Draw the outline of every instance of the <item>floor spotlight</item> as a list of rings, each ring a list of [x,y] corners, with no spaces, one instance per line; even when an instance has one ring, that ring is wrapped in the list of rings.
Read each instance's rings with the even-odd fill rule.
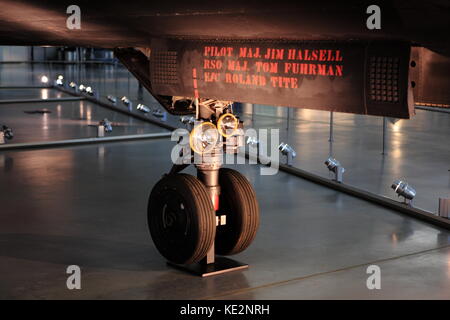
[[[117,102],[117,98],[115,96],[109,95],[108,94],[107,99],[114,104],[118,103]]]
[[[285,155],[287,158],[287,164],[288,166],[292,166],[292,161],[295,156],[296,158],[296,153],[294,149],[289,145],[287,143],[283,143],[283,141],[278,147],[282,155]]]
[[[80,92],[85,92],[86,91],[86,87],[82,84],[80,84],[78,88]]]
[[[62,75],[58,75],[57,80],[56,78],[55,84],[59,86],[63,86],[64,84],[63,79],[64,81],[64,77]]]
[[[97,137],[100,138],[105,136],[105,132],[112,132],[112,125],[110,121],[106,118],[105,118],[98,123],[97,130]]]
[[[259,142],[256,137],[249,136],[247,139],[246,143],[251,146],[258,146],[259,144]]]
[[[188,129],[188,130],[192,130],[193,127],[195,123],[195,119],[192,115],[191,117],[187,116],[183,116],[179,118],[181,123],[185,124]]]
[[[152,114],[156,117],[157,117],[161,119],[161,121],[167,121],[167,112],[160,110],[161,109],[156,109]]]
[[[144,113],[150,113],[151,109],[150,111],[150,108],[145,105],[140,103],[140,104],[137,105],[136,109]]]
[[[131,113],[132,109],[132,104],[131,100],[130,100],[125,96],[124,95],[121,99],[122,103],[127,107],[128,107],[128,109]]]
[[[335,174],[335,178],[334,180],[340,183],[344,182],[343,181],[343,173],[345,172],[345,168],[341,166],[340,162],[337,160],[331,157],[330,157],[324,162],[328,169]]]
[[[89,86],[85,88],[86,93],[87,93],[92,96],[93,94],[94,96],[94,92],[92,88],[92,87]]]
[[[156,109],[153,113],[154,116],[156,117],[160,117],[160,118],[164,116],[163,112],[159,109]]]
[[[252,136],[248,136],[247,141],[246,139],[246,144],[249,145],[249,153],[252,155],[256,151],[256,159],[258,162],[259,152],[260,143],[259,141],[256,137]],[[256,150],[255,149],[256,147]]]
[[[3,126],[2,131],[4,132],[5,136],[5,138],[9,140],[13,139],[14,135],[12,129],[6,126]]]
[[[41,83],[46,84],[49,82],[49,78],[45,75],[42,75],[40,79]]]
[[[101,124],[104,128],[106,133],[107,132],[112,132],[112,123],[106,118],[101,121],[100,122],[100,126]]]
[[[400,198],[400,196],[404,197],[404,202],[410,205],[411,205],[413,199],[416,195],[416,190],[412,187],[406,182],[401,180],[398,180],[394,181],[391,187],[397,193]]]
[[[72,82],[69,83],[69,87],[75,90],[77,89],[77,84],[76,83],[72,81]]]
[[[442,217],[449,219],[450,217],[450,199],[446,198],[439,198],[439,205],[438,214],[441,218]]]
[[[2,125],[0,128],[0,144],[2,144],[6,143],[6,140],[11,140],[14,136],[12,129],[6,126],[7,125]]]

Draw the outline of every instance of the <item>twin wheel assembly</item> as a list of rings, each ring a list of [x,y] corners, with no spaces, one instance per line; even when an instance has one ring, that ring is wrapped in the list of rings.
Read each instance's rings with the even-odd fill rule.
[[[210,99],[203,104],[197,105],[198,123],[191,131],[190,140],[191,151],[187,156],[191,161],[195,155],[200,156],[201,162],[196,161],[197,177],[179,172],[190,164],[175,164],[170,173],[164,176],[154,187],[150,195],[148,205],[148,223],[151,236],[157,249],[170,264],[183,265],[213,265],[215,255],[232,255],[244,251],[254,240],[259,224],[259,208],[254,190],[248,180],[238,171],[227,168],[221,168],[221,157],[224,153],[236,153],[243,140],[243,131],[235,130],[243,124],[229,111],[230,104],[211,103]]]
[[[215,252],[220,255],[232,255],[243,251],[251,244],[256,235],[259,223],[259,209],[254,190],[246,178],[236,170],[221,168],[219,172],[219,178],[221,189],[219,200],[219,210],[215,211],[209,194],[204,184],[196,177],[185,174],[179,174],[169,175],[160,180],[153,189],[149,198],[148,213],[148,222],[152,238],[158,250],[168,261],[178,264],[189,264],[199,262],[206,256],[211,247],[215,244]],[[216,226],[216,215],[226,215],[226,224]]]

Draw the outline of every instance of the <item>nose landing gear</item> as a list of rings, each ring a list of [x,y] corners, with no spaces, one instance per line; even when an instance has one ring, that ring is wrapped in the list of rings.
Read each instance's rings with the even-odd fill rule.
[[[192,129],[190,143],[192,148],[191,157],[195,153],[201,160],[195,162],[197,177],[179,173],[189,164],[177,165],[155,185],[150,195],[148,207],[148,224],[152,238],[158,251],[168,260],[168,264],[204,277],[221,273],[247,268],[248,265],[223,257],[214,255],[232,255],[244,251],[254,240],[259,224],[259,208],[254,190],[248,180],[236,170],[221,168],[223,152],[230,153],[237,153],[238,147],[243,144],[243,131],[236,128],[243,126],[232,113],[231,104],[207,100],[196,105],[199,124]],[[197,129],[211,127],[218,128],[217,132],[224,138],[220,141],[214,141],[215,133],[207,135]]]

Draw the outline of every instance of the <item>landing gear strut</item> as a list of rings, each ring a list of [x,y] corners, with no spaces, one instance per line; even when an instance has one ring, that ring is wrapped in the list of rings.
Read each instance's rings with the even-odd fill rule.
[[[214,100],[196,100],[196,122],[190,133],[190,142],[191,150],[188,156],[183,155],[183,159],[193,160],[197,171],[197,177],[179,173],[190,164],[174,165],[171,171],[156,184],[150,195],[148,207],[148,222],[151,235],[157,249],[168,261],[169,265],[203,276],[207,276],[247,268],[248,265],[217,255],[232,255],[243,251],[253,242],[259,225],[259,208],[254,190],[246,178],[236,170],[221,168],[223,153],[237,153],[238,148],[243,145],[244,136],[241,123],[232,113],[231,103]]]

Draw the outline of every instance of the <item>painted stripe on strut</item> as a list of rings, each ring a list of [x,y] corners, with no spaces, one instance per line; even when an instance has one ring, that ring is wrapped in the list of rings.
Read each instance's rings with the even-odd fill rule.
[[[196,68],[193,68],[193,84],[194,92],[194,96],[197,100],[199,97],[198,87],[197,76],[197,72]]]
[[[219,196],[216,194],[215,193],[212,199],[213,204],[214,206],[214,210],[217,211],[219,210]]]

